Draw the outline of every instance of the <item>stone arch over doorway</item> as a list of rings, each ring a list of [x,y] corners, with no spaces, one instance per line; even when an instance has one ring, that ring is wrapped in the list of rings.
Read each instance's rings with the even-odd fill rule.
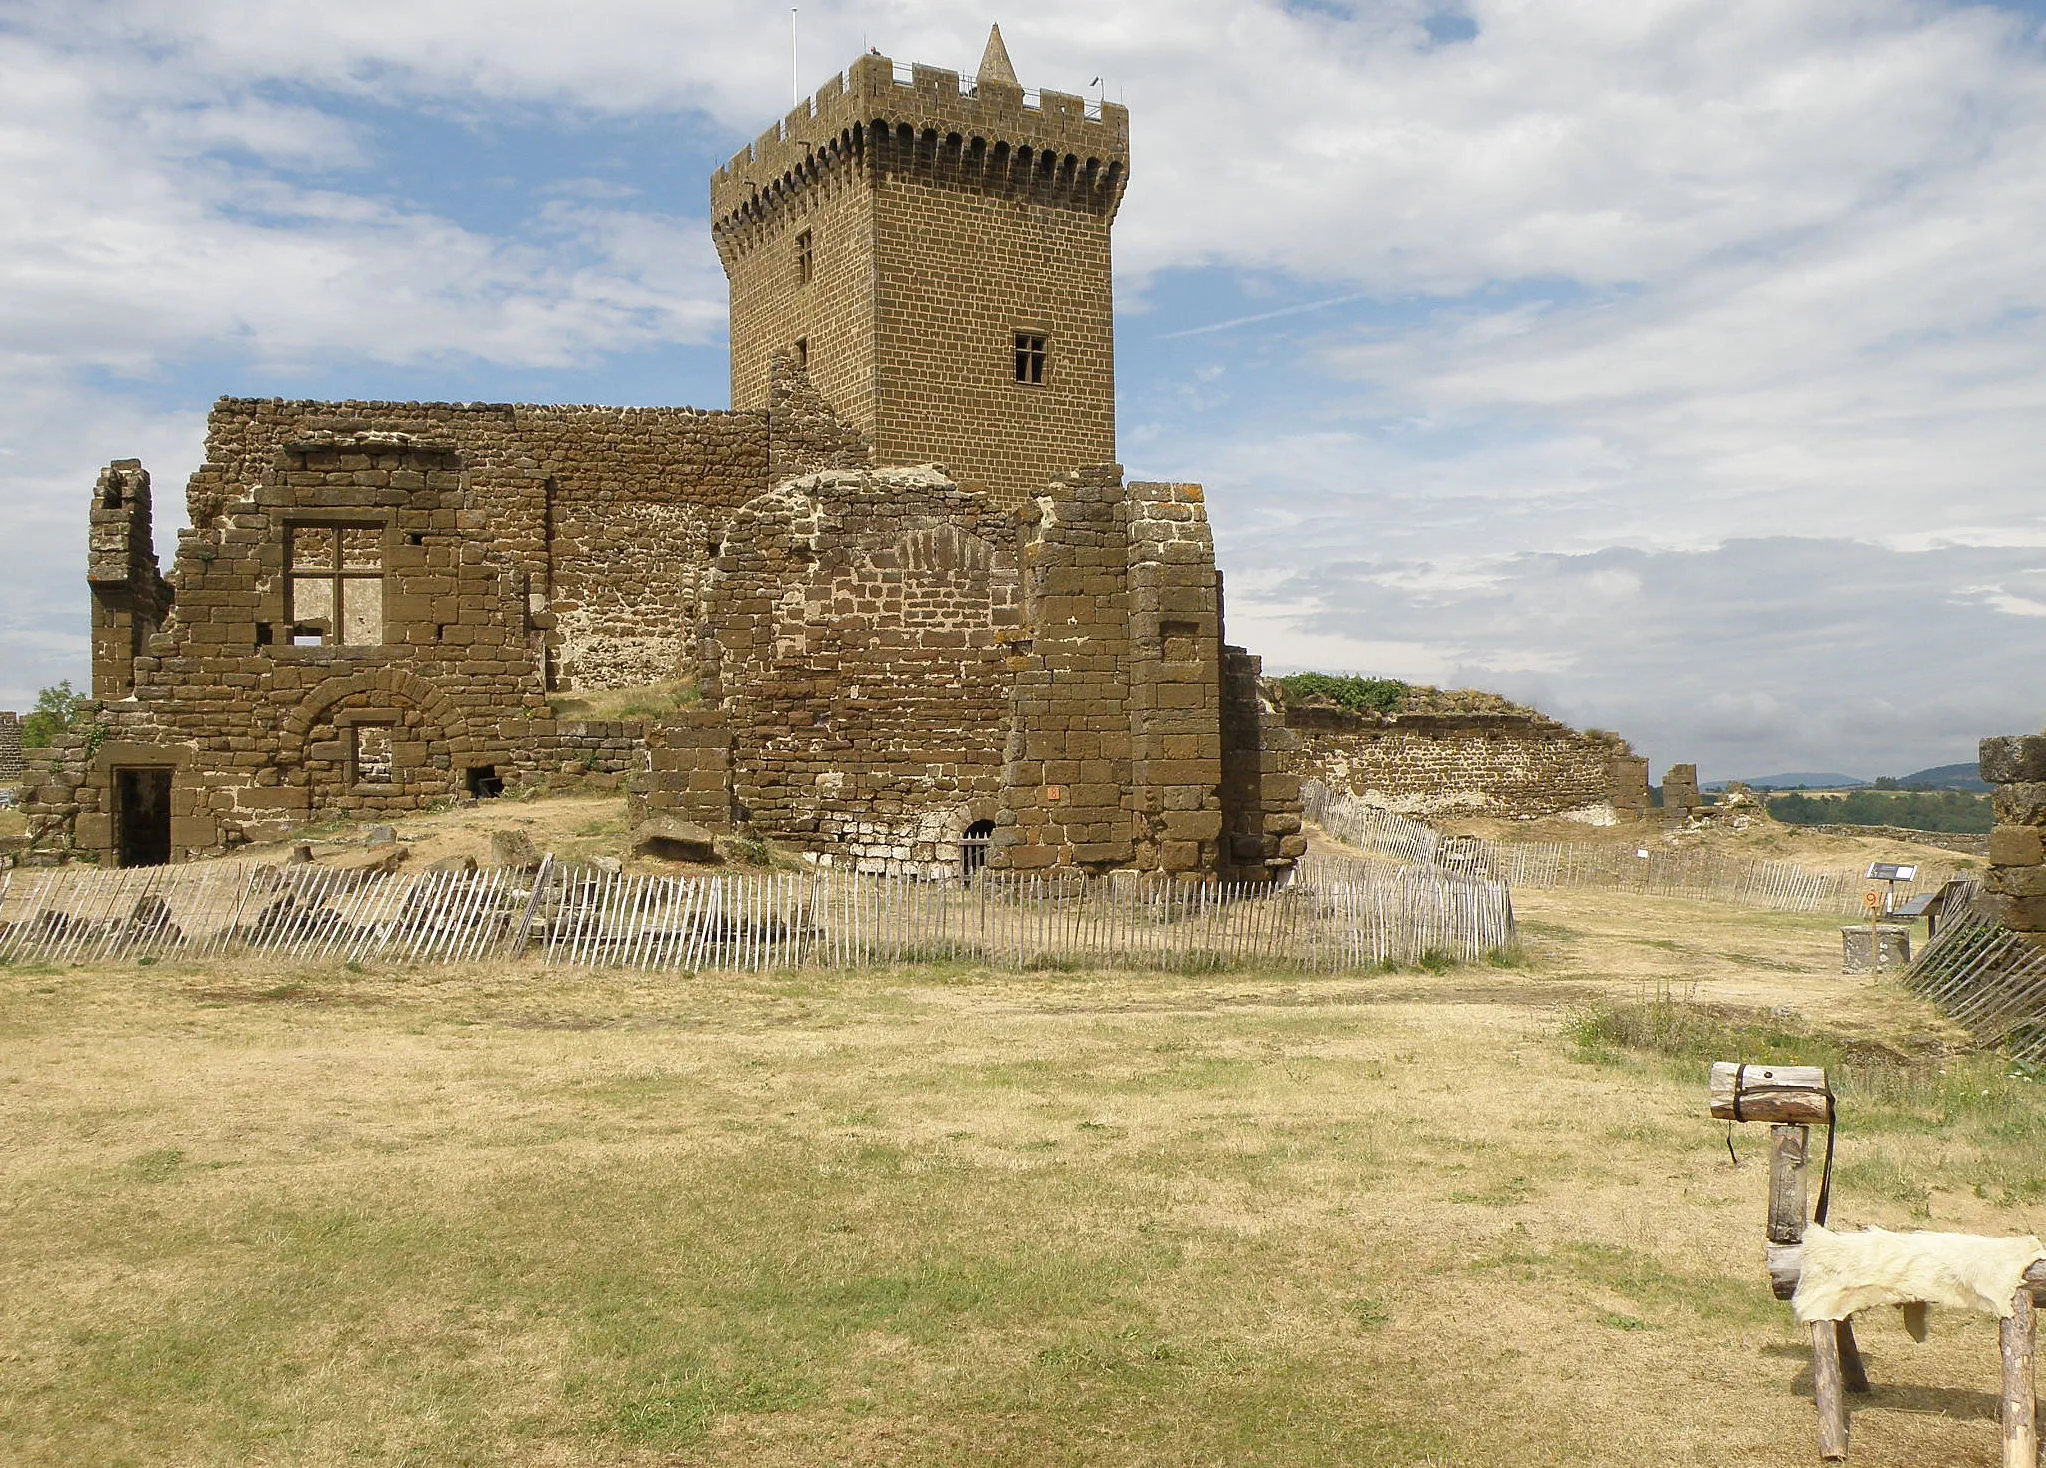
[[[462,793],[464,776],[455,766],[455,754],[468,749],[467,723],[449,697],[424,680],[395,670],[383,669],[325,679],[294,708],[281,725],[285,779],[306,789],[308,812],[314,816],[337,811],[392,812],[415,809],[440,798]]]

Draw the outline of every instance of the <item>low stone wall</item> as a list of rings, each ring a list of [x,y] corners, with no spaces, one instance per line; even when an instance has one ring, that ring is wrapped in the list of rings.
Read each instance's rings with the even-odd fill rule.
[[[1980,857],[1989,856],[1992,838],[1988,833],[1933,832],[1885,825],[1867,826],[1842,823],[1828,823],[1813,825],[1793,825],[1789,829],[1838,836],[1863,836],[1927,846]]]
[[[719,710],[687,710],[649,729],[645,752],[630,785],[629,814],[633,825],[655,816],[673,816],[720,832],[732,830],[734,819],[731,756],[734,736]]]
[[[584,721],[541,719],[505,721],[503,742],[512,750],[512,768],[499,774],[521,782],[559,786],[559,777],[603,776],[626,777],[641,768],[649,728],[644,721]]]
[[[1288,707],[1285,724],[1301,738],[1300,771],[1331,788],[1405,814],[1422,816],[1460,814],[1537,817],[1601,806],[1612,800],[1615,745],[1536,714],[1467,713],[1372,716],[1319,706]]]

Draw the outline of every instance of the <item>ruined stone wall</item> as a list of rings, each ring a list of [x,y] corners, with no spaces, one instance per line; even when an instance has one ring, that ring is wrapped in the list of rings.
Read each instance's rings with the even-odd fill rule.
[[[1201,486],[1192,484],[1133,483],[1126,490],[1128,657],[1127,673],[1131,740],[1131,807],[1135,867],[1145,871],[1216,873],[1223,865],[1221,666],[1222,635],[1220,585]]]
[[[717,522],[768,483],[770,438],[768,416],[673,409],[223,399],[210,422],[207,461],[192,483],[190,511],[193,524],[205,526],[272,469],[286,444],[321,435],[399,434],[439,444],[459,467],[464,529],[510,559],[534,608],[554,616],[550,672],[555,688],[623,687],[675,678],[693,643],[694,611]]]
[[[180,854],[286,829],[315,810],[404,811],[462,791],[468,767],[512,763],[497,722],[518,709],[543,713],[539,636],[529,613],[524,574],[509,555],[478,538],[489,522],[468,504],[460,456],[451,446],[400,433],[312,433],[278,443],[274,458],[236,486],[247,498],[216,501],[214,515],[181,535],[172,614],[133,665],[133,697],[106,705],[98,717],[90,766],[74,796],[73,840],[84,849],[112,855],[120,846],[117,772],[123,768],[173,768],[171,845]]]
[[[648,730],[645,752],[631,786],[629,815],[633,825],[652,817],[671,816],[696,823],[712,831],[729,831],[734,826],[732,757],[733,735],[720,710],[684,710]]]
[[[649,726],[644,720],[560,720],[536,718],[509,722],[500,731],[510,755],[510,768],[498,772],[509,786],[536,786],[556,790],[619,788],[643,766]]]
[[[1392,809],[1417,816],[1459,814],[1535,817],[1600,806],[1613,795],[1612,744],[1537,715],[1479,714],[1370,716],[1324,707],[1289,707],[1285,722],[1302,738],[1301,772],[1336,790],[1344,790]]]
[[[12,712],[0,711],[0,785],[11,785],[19,781],[25,769],[21,727],[18,715]]]
[[[1646,758],[1629,754],[1613,753],[1608,762],[1608,777],[1615,814],[1620,821],[1644,822],[1650,819],[1652,807],[1648,762]]]
[[[1008,645],[1020,621],[1018,571],[1011,524],[986,498],[930,470],[838,470],[790,481],[749,503],[730,521],[707,595],[704,698],[721,712],[731,735],[730,763],[736,816],[764,833],[864,871],[949,872],[957,867],[959,837],[969,823],[994,817],[1007,712]]]
[[[1983,739],[1979,751],[1980,778],[1992,785],[1993,826],[1988,849],[1989,866],[1980,903],[1985,912],[2014,932],[2046,934],[2046,736],[2032,735]]]
[[[1002,804],[988,859],[992,867],[1016,871],[1064,867],[1101,871],[1130,866],[1135,858],[1129,665],[1130,653],[1128,504],[1117,467],[1082,470],[1038,502],[1038,513],[1026,527],[1022,552],[1029,574],[1003,773]]]
[[[109,465],[99,476],[89,513],[87,579],[91,592],[91,694],[101,700],[128,698],[133,689],[135,662],[168,613],[172,591],[161,575],[153,541],[153,506],[150,477],[137,460],[122,460]]]
[[[1262,661],[1240,647],[1222,648],[1221,738],[1222,742],[1222,804],[1226,848],[1220,873],[1230,881],[1263,881],[1290,867],[1307,850],[1302,828],[1301,780],[1297,772],[1300,738],[1285,727],[1283,712],[1262,695]]]
[[[1662,816],[1666,822],[1687,822],[1703,805],[1695,764],[1676,764],[1669,767],[1662,786]]]

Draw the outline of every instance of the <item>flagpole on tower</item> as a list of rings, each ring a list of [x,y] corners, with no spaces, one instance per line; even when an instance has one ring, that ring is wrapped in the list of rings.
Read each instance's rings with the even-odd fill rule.
[[[798,45],[798,7],[791,7],[791,58],[792,106],[801,101],[799,56]]]

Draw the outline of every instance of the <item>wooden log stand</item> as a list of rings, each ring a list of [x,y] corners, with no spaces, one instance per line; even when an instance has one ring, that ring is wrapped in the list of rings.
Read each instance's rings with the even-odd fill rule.
[[[1774,1297],[1787,1300],[1794,1295],[1802,1270],[1802,1243],[1807,1221],[1809,1127],[1833,1123],[1832,1101],[1823,1068],[1764,1066],[1719,1062],[1711,1067],[1709,1086],[1711,1115],[1724,1120],[1770,1122],[1770,1179],[1765,1254]],[[2014,1296],[2012,1314],[2001,1322],[2003,1468],[2038,1468],[2039,1445],[2034,1374],[2036,1305],[2046,1293],[2046,1261],[2030,1267]],[[1821,1457],[1828,1461],[1845,1461],[1850,1443],[1846,1394],[1871,1390],[1849,1320],[1812,1322],[1813,1371]],[[1905,1324],[1915,1340],[1926,1339],[1926,1304],[1904,1305]]]

